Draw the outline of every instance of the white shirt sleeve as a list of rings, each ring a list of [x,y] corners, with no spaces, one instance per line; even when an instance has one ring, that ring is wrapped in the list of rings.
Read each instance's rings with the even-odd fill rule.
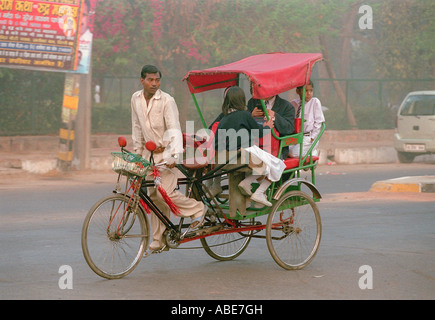
[[[312,98],[309,102],[309,107],[305,112],[304,117],[306,121],[305,124],[305,132],[310,132],[310,138],[315,139],[319,134],[321,129],[321,125],[325,120],[322,109],[320,100],[317,98]],[[305,106],[308,107],[308,105]]]
[[[139,117],[137,113],[140,109],[140,105],[136,106],[137,103],[141,104],[140,103],[140,99],[137,99],[137,94],[133,94],[131,100],[132,123],[132,133],[133,149],[136,154],[142,155],[142,154],[144,147],[145,142],[143,136],[140,123]]]
[[[175,101],[171,96],[167,101],[164,111],[164,117],[166,124],[166,130],[163,135],[163,141],[168,143],[165,150],[163,157],[166,158],[170,157],[172,155],[183,153],[183,139],[180,125],[179,120],[179,112]]]

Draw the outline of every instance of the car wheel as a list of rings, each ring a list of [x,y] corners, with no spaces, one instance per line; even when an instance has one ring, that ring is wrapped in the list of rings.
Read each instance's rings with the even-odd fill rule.
[[[416,155],[411,153],[401,152],[397,152],[398,158],[400,163],[412,163]]]

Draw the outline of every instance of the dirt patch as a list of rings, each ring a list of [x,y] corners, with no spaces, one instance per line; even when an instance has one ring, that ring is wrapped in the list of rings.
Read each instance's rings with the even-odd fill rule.
[[[400,201],[431,202],[435,202],[435,193],[404,192],[356,192],[354,193],[345,193],[327,194],[323,195],[321,202],[340,202],[363,201]]]

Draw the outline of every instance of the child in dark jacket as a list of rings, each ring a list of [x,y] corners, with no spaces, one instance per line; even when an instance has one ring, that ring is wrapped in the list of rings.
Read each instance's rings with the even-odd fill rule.
[[[234,86],[227,90],[222,107],[223,117],[219,118],[219,122],[215,136],[215,151],[233,151],[252,146],[257,138],[263,137],[263,135],[270,132],[274,125],[271,118],[262,125],[257,122],[247,110],[246,103],[246,98],[243,91],[240,87]],[[271,183],[266,177],[262,176],[251,175],[240,182],[239,187],[244,194],[250,195],[252,200],[271,207],[271,203],[266,199],[265,192]],[[217,194],[221,190],[220,183],[220,178],[215,178],[210,188],[213,195]],[[258,188],[253,195],[250,189],[251,184],[258,179],[262,179]]]

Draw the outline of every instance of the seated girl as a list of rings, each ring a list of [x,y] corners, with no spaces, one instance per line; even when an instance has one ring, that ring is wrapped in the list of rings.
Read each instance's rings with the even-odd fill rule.
[[[219,163],[226,163],[228,155],[243,148],[248,152],[253,151],[250,147],[254,145],[257,139],[270,132],[274,125],[271,118],[262,125],[258,124],[247,109],[245,93],[240,87],[234,86],[229,88],[225,97],[222,107],[223,117],[220,119],[215,136],[215,151],[219,154],[225,153],[225,157],[217,156]],[[266,198],[265,192],[271,183],[270,174],[250,175],[239,183],[239,187],[244,194],[251,196],[251,200],[269,206],[273,205]],[[261,155],[254,155],[263,160],[260,156],[266,154],[268,159],[264,159],[264,163],[268,169],[263,172],[267,173],[273,171],[277,176],[275,168],[269,168],[267,165],[270,161],[269,157],[276,158],[271,155],[257,147]],[[220,190],[220,178],[214,178],[211,190]],[[257,180],[261,180],[260,185],[254,193],[251,192],[250,185]]]

